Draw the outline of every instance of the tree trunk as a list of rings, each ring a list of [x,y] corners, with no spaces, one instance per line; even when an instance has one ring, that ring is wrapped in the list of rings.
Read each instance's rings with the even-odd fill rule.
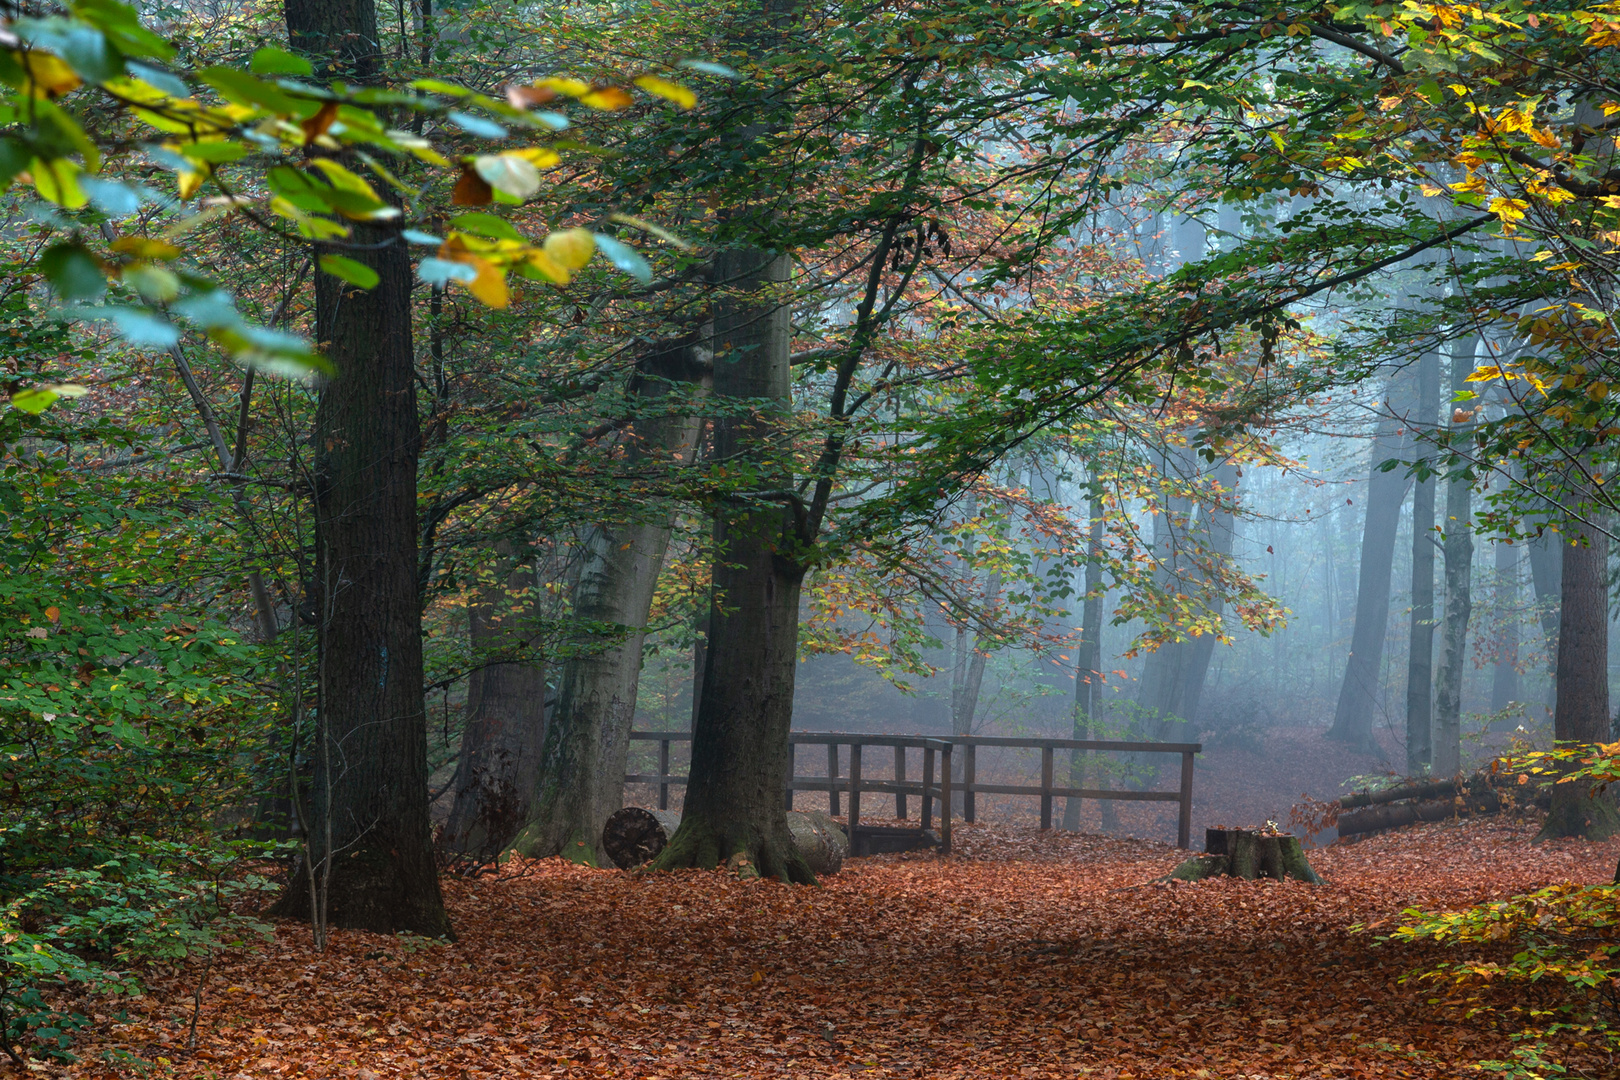
[[[1146,729],[1140,734],[1143,738],[1161,740],[1168,739],[1172,724],[1183,717],[1183,697],[1191,648],[1190,641],[1173,641],[1157,646],[1144,660],[1136,697]],[[1154,553],[1158,564],[1154,577],[1159,588],[1177,592],[1184,588],[1180,578],[1187,566],[1186,546],[1191,542],[1189,522],[1192,503],[1187,497],[1171,496],[1154,516]],[[1190,448],[1161,454],[1161,472],[1167,480],[1178,479],[1184,482],[1193,469]],[[1157,768],[1156,759],[1143,762],[1148,768]]]
[[[1436,677],[1433,752],[1433,773],[1439,776],[1451,776],[1461,771],[1461,698],[1467,658],[1467,631],[1471,613],[1471,580],[1474,542],[1471,521],[1471,484],[1465,476],[1448,481],[1444,527],[1445,590],[1445,611],[1442,632],[1441,665]],[[1468,389],[1467,377],[1473,372],[1477,338],[1467,337],[1455,343],[1451,363],[1451,388],[1454,395]],[[1467,423],[1453,423],[1453,438],[1461,437]]]
[[[531,858],[557,855],[592,866],[603,864],[597,846],[607,817],[622,806],[629,738],[634,716],[647,622],[672,527],[668,511],[663,509],[646,520],[617,526],[597,526],[589,530],[573,606],[574,617],[586,623],[614,625],[622,636],[606,648],[584,641],[563,666],[557,709],[547,733],[533,821],[516,846]],[[659,398],[701,379],[709,358],[693,339],[668,343],[642,362],[638,393],[642,407],[656,412]],[[650,416],[636,423],[626,439],[626,463],[667,462],[689,456],[700,424],[693,416]]]
[[[1190,643],[1181,702],[1184,717],[1191,724],[1196,725],[1202,696],[1216,643],[1215,635],[1205,633]],[[1233,514],[1224,507],[1209,504],[1202,509],[1203,524],[1197,539],[1211,560],[1223,562],[1231,557],[1235,536]],[[1221,495],[1230,497],[1234,495],[1238,484],[1237,467],[1228,461],[1215,470],[1215,481]],[[1214,609],[1219,613],[1223,606],[1217,601]]]
[[[453,803],[439,840],[441,848],[485,863],[497,858],[530,818],[532,794],[538,776],[547,691],[546,665],[532,656],[532,643],[540,630],[535,622],[539,582],[532,562],[514,565],[510,557],[502,560],[499,583],[480,590],[468,609],[470,639],[475,663],[481,665],[469,676],[462,738],[452,787]]]
[[[1546,704],[1549,715],[1555,712],[1557,659],[1562,601],[1562,551],[1555,533],[1548,531],[1527,542],[1528,559],[1531,565],[1533,591],[1538,609],[1547,661],[1548,682]]]
[[[1346,743],[1362,753],[1374,754],[1379,751],[1373,736],[1373,719],[1378,703],[1384,645],[1387,629],[1395,538],[1408,480],[1400,467],[1384,471],[1379,467],[1388,459],[1401,457],[1408,449],[1408,440],[1398,435],[1396,419],[1381,419],[1372,443],[1369,485],[1365,498],[1365,518],[1358,579],[1355,620],[1351,648],[1333,722],[1327,737]],[[1395,391],[1405,379],[1391,379],[1390,390]]]
[[[319,726],[308,844],[316,879],[316,911],[310,911],[310,880],[301,870],[277,906],[277,914],[313,918],[317,924],[445,937],[452,933],[437,880],[427,804],[427,755],[417,567],[416,479],[419,439],[410,300],[413,274],[398,222],[357,223],[344,255],[367,263],[380,277],[376,287],[364,291],[316,270],[316,336],[337,372],[321,389],[315,424],[316,604],[319,622]],[[285,9],[293,45],[332,56],[347,77],[361,82],[375,74],[376,11],[364,0],[325,3],[296,0]]]
[[[736,495],[717,501],[710,628],[702,693],[693,733],[690,770],[681,828],[653,865],[657,868],[729,866],[741,873],[812,883],[813,873],[792,842],[783,801],[797,653],[800,595],[806,570],[803,538],[792,510],[775,503]],[[714,396],[719,400],[763,402],[751,415],[719,415],[714,422],[714,459],[732,475],[753,471],[761,488],[783,490],[792,485],[783,461],[784,425],[791,407],[789,309],[772,296],[789,280],[789,258],[754,248],[734,248],[716,256],[716,277],[729,294],[716,304]]]
[[[1522,699],[1521,681],[1518,666],[1520,639],[1519,607],[1520,601],[1520,546],[1498,541],[1494,545],[1494,598],[1500,624],[1493,670],[1491,712],[1500,714]],[[1493,723],[1493,730],[1512,730],[1512,720],[1499,720]]]
[[[1555,737],[1561,745],[1580,745],[1607,741],[1610,732],[1607,662],[1608,646],[1607,535],[1596,528],[1586,528],[1573,523],[1566,526],[1571,542],[1562,544],[1561,588],[1562,604],[1557,651]],[[1593,798],[1589,783],[1555,783],[1551,811],[1537,839],[1564,837],[1606,838],[1620,831],[1620,818],[1606,794]]]
[[[1093,722],[1100,714],[1102,679],[1101,637],[1103,616],[1104,584],[1102,567],[1104,510],[1101,499],[1094,495],[1090,501],[1089,548],[1085,574],[1085,594],[1082,608],[1081,637],[1077,647],[1073,731],[1072,737],[1077,740],[1091,740]],[[1085,787],[1087,754],[1079,751],[1071,751],[1069,787]],[[1067,798],[1062,828],[1069,831],[1079,831],[1082,799]]]
[[[1406,771],[1409,776],[1421,775],[1429,769],[1433,760],[1432,707],[1433,670],[1435,533],[1435,482],[1433,477],[1416,480],[1413,497],[1411,609],[1406,710]],[[1418,361],[1418,407],[1414,425],[1419,435],[1434,431],[1439,407],[1439,354],[1427,353]]]

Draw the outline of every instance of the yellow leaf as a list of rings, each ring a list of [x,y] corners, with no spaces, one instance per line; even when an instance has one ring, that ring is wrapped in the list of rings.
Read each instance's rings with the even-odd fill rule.
[[[568,271],[578,270],[587,264],[595,250],[595,242],[591,232],[581,227],[550,233],[544,242],[544,253],[553,261]]]
[[[186,201],[193,197],[200,188],[206,178],[206,173],[191,171],[182,171],[177,174],[178,193],[181,200]]]
[[[167,260],[179,257],[181,253],[179,248],[167,242],[143,236],[124,236],[112,242],[111,247],[114,251],[144,259]]]
[[[635,85],[647,92],[671,101],[684,109],[692,109],[697,103],[696,95],[688,88],[653,75],[642,75],[633,80]],[[1277,137],[1273,132],[1273,139]]]
[[[561,77],[549,77],[540,80],[533,85],[551,90],[572,97],[579,98],[590,92],[590,86],[581,80]]]
[[[34,91],[52,97],[67,93],[81,84],[80,78],[67,63],[60,58],[47,52],[32,50],[25,54],[13,52],[14,58],[24,67]]]
[[[492,308],[501,309],[507,307],[509,300],[509,294],[504,275],[494,264],[478,256],[468,255],[459,260],[474,268],[477,276],[470,282],[465,283],[467,288],[479,301]]]
[[[607,86],[594,89],[580,98],[581,102],[591,108],[606,111],[611,111],[627,107],[635,101],[628,92],[618,87]]]

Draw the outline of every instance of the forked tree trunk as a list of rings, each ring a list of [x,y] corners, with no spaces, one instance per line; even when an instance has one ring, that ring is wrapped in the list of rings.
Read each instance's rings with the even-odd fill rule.
[[[1101,643],[1104,586],[1101,561],[1103,554],[1103,506],[1100,498],[1093,496],[1090,502],[1088,557],[1085,573],[1085,594],[1082,607],[1081,638],[1077,648],[1073,730],[1072,737],[1077,740],[1092,740],[1093,725],[1100,712],[1102,677],[1101,664],[1102,660]],[[1071,751],[1069,787],[1085,787],[1087,755],[1080,751]],[[1067,798],[1062,828],[1069,831],[1079,831],[1082,799]]]
[[[581,622],[613,625],[621,636],[605,648],[579,643],[580,651],[563,663],[557,708],[547,733],[532,822],[515,847],[530,857],[560,856],[592,866],[604,865],[599,847],[604,821],[623,804],[623,786],[648,618],[672,528],[668,511],[662,510],[637,523],[592,527],[584,545],[583,564],[574,597],[573,613]],[[708,355],[692,340],[667,343],[642,362],[638,391],[641,407],[652,412],[677,388],[701,381]],[[650,415],[634,423],[625,441],[626,462],[668,463],[689,456],[700,426],[695,417]]]
[[[1607,535],[1597,528],[1584,528],[1571,524],[1566,535],[1574,542],[1562,544],[1561,588],[1562,610],[1558,637],[1555,736],[1560,744],[1581,745],[1608,741],[1610,729],[1607,663],[1608,643]],[[1551,811],[1537,839],[1564,837],[1606,838],[1620,831],[1620,816],[1607,795],[1592,797],[1589,783],[1555,783]]]
[[[1445,611],[1442,629],[1441,664],[1436,679],[1433,736],[1433,774],[1450,777],[1461,770],[1461,694],[1467,659],[1467,631],[1472,609],[1471,582],[1474,543],[1471,521],[1471,484],[1465,476],[1448,481],[1444,527],[1445,590]],[[1467,376],[1473,372],[1476,338],[1468,337],[1455,343],[1451,363],[1451,388],[1454,395],[1467,389]],[[1467,427],[1466,421],[1452,425],[1454,430]]]
[[[1435,566],[1435,479],[1428,477],[1415,480],[1413,499],[1411,608],[1406,703],[1406,771],[1409,776],[1422,775],[1433,763],[1432,705],[1435,614],[1434,574]],[[1433,352],[1424,354],[1417,363],[1418,403],[1414,426],[1421,435],[1433,431],[1439,407],[1439,355]]]
[[[313,443],[319,667],[319,724],[308,844],[319,893],[325,891],[325,914],[310,911],[309,879],[301,869],[276,908],[278,914],[360,929],[447,937],[451,932],[436,876],[427,803],[427,758],[417,559],[416,486],[419,439],[410,302],[412,273],[398,221],[358,225],[342,254],[369,264],[380,280],[372,290],[361,290],[316,270],[316,337],[337,372],[320,390]],[[326,53],[351,81],[364,81],[375,73],[376,24],[374,7],[363,0],[326,4],[297,0],[285,9],[294,46]]]
[[[791,839],[783,799],[797,655],[800,595],[806,570],[802,539],[792,509],[763,499],[734,496],[716,503],[712,602],[703,686],[694,727],[689,776],[680,829],[652,865],[657,869],[727,865],[740,873],[808,883],[815,877]],[[732,475],[753,469],[760,489],[779,490],[792,484],[780,456],[785,452],[783,426],[791,407],[789,310],[774,294],[789,281],[789,258],[756,248],[735,248],[716,256],[716,278],[727,294],[716,306],[714,396],[719,403],[762,402],[752,416],[725,414],[714,419],[714,459]]]
[[[1379,750],[1373,736],[1373,720],[1377,707],[1390,602],[1390,590],[1395,540],[1408,481],[1402,468],[1380,469],[1384,461],[1404,455],[1409,442],[1397,433],[1398,424],[1392,417],[1380,421],[1371,448],[1371,470],[1365,500],[1364,534],[1360,557],[1355,620],[1351,648],[1333,722],[1327,737],[1346,743],[1360,752],[1371,754]],[[1399,388],[1404,379],[1391,380],[1391,391]]]
[[[497,858],[530,818],[531,800],[539,769],[547,689],[546,665],[531,655],[539,630],[535,618],[539,584],[532,562],[514,566],[511,558],[504,558],[495,584],[480,590],[468,609],[470,639],[477,668],[469,677],[462,739],[451,791],[454,800],[439,841],[443,849],[484,862]]]

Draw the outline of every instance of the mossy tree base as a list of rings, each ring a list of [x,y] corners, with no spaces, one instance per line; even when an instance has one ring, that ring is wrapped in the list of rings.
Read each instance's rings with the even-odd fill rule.
[[[1308,864],[1298,837],[1243,829],[1207,829],[1205,854],[1183,862],[1169,876],[1170,880],[1195,881],[1213,877],[1228,876],[1249,880],[1268,879],[1278,880],[1293,879],[1319,885],[1324,881]]]
[[[1620,810],[1605,796],[1592,797],[1587,794],[1589,787],[1583,784],[1555,785],[1551,810],[1533,842],[1562,838],[1581,838],[1591,840],[1603,840],[1620,834]],[[1574,789],[1568,795],[1563,789]]]
[[[766,829],[749,822],[717,822],[688,812],[667,846],[646,866],[646,870],[715,869],[724,866],[743,878],[764,877],[797,884],[816,884],[816,878],[805,858],[800,854],[783,814],[778,828]]]

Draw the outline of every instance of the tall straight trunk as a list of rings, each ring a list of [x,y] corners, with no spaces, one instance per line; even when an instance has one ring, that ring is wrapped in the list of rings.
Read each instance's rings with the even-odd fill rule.
[[[984,634],[973,634],[971,649],[968,645],[968,635],[965,629],[958,629],[955,662],[953,673],[952,702],[952,734],[958,736],[972,735],[989,650],[993,647],[993,641]],[[1003,578],[998,570],[990,574],[986,583],[986,600],[992,605],[998,602]]]
[[[1607,535],[1597,529],[1570,525],[1567,543],[1561,544],[1561,614],[1557,649],[1555,735],[1560,744],[1575,746],[1608,741],[1610,730],[1608,676],[1608,640]],[[1589,783],[1555,783],[1551,811],[1537,839],[1564,837],[1606,838],[1620,831],[1620,816],[1607,795],[1592,796]]]
[[[469,634],[477,669],[469,676],[462,739],[451,788],[453,803],[438,843],[443,849],[483,861],[497,857],[529,819],[532,793],[538,775],[547,691],[546,664],[527,655],[539,630],[535,620],[539,581],[532,562],[503,558],[496,583],[480,590],[468,606]]]
[[[1560,637],[1560,616],[1562,605],[1562,553],[1557,534],[1549,530],[1527,542],[1528,559],[1531,566],[1532,585],[1537,606],[1547,660],[1548,683],[1546,701],[1548,715],[1555,713],[1558,645]]]
[[[542,768],[534,804],[534,819],[516,846],[532,858],[558,855],[588,865],[603,865],[598,847],[606,818],[620,807],[648,618],[673,523],[667,510],[643,520],[617,526],[599,525],[589,530],[573,606],[574,616],[583,622],[612,625],[619,636],[603,649],[585,644],[563,664],[557,708],[546,735]],[[657,410],[657,402],[678,388],[701,380],[708,354],[694,339],[666,343],[642,363],[637,395],[643,407]],[[691,454],[700,424],[694,416],[649,416],[634,424],[624,446],[626,462],[681,460]]]
[[[1141,737],[1161,740],[1168,737],[1172,724],[1183,716],[1183,701],[1191,642],[1173,641],[1159,646],[1146,656],[1140,677],[1136,699],[1146,728]],[[1192,540],[1189,527],[1192,502],[1186,497],[1174,496],[1167,499],[1154,518],[1154,549],[1158,567],[1154,576],[1158,587],[1172,591],[1182,590],[1181,576],[1187,568],[1187,548]],[[1190,448],[1161,454],[1161,471],[1167,479],[1185,479],[1193,470]],[[1157,762],[1147,761],[1152,768]]]
[[[1327,737],[1346,743],[1362,753],[1373,754],[1379,751],[1373,736],[1373,719],[1378,706],[1382,661],[1388,621],[1395,540],[1408,481],[1402,469],[1383,470],[1380,466],[1389,459],[1401,457],[1408,449],[1408,441],[1397,433],[1398,422],[1391,417],[1380,420],[1372,443],[1369,485],[1365,495],[1365,515],[1351,648],[1333,722]],[[1398,378],[1390,381],[1392,395],[1407,380]]]
[[[1499,541],[1494,544],[1494,598],[1500,621],[1492,683],[1491,712],[1501,713],[1520,700],[1522,694],[1518,660],[1521,633],[1518,614],[1520,601],[1520,546]],[[1501,721],[1496,727],[1506,731],[1512,727],[1511,721]]]
[[[1445,609],[1442,631],[1441,664],[1436,676],[1434,721],[1433,774],[1444,778],[1461,771],[1461,698],[1467,658],[1467,632],[1472,610],[1471,581],[1474,545],[1471,517],[1471,485],[1466,477],[1455,477],[1448,482],[1444,525]],[[1455,342],[1451,362],[1451,388],[1454,395],[1468,389],[1467,377],[1473,372],[1477,339],[1470,337]],[[1467,421],[1453,424],[1453,438],[1463,437]]]
[[[694,727],[688,786],[680,828],[653,865],[657,868],[730,866],[739,872],[808,883],[815,879],[789,834],[783,798],[797,654],[800,596],[805,575],[804,542],[791,508],[745,496],[718,500],[714,520],[713,594],[703,687]],[[734,248],[715,257],[716,279],[728,292],[715,306],[714,398],[763,403],[751,415],[719,414],[714,421],[714,459],[732,475],[753,470],[761,487],[780,490],[792,485],[782,461],[785,422],[791,409],[789,309],[774,296],[790,278],[788,257],[756,248]]]
[[[439,888],[430,834],[416,514],[419,437],[410,300],[413,275],[398,222],[358,223],[342,254],[368,264],[380,280],[366,291],[316,270],[316,336],[337,373],[321,387],[315,422],[314,485],[319,666],[318,728],[308,842],[317,911],[310,911],[310,881],[301,870],[278,905],[279,915],[312,917],[317,924],[444,937],[452,933]],[[367,0],[294,0],[285,10],[294,47],[322,54],[346,79],[363,82],[376,75],[376,11]]]
[[[1093,739],[1092,726],[1100,714],[1102,677],[1101,639],[1103,616],[1103,505],[1100,498],[1093,496],[1089,508],[1088,553],[1085,574],[1085,594],[1082,607],[1081,636],[1077,649],[1073,728],[1072,739],[1083,740]],[[1083,787],[1086,779],[1086,755],[1079,751],[1071,751],[1069,787]],[[1070,798],[1066,800],[1063,824],[1065,831],[1079,830],[1082,799]]]
[[[1434,583],[1435,559],[1435,480],[1431,477],[1417,479],[1413,496],[1411,609],[1406,708],[1406,770],[1409,777],[1423,774],[1433,765],[1432,701],[1433,679],[1433,642],[1435,626]],[[1418,410],[1413,419],[1417,434],[1432,432],[1438,419],[1440,374],[1438,352],[1423,355],[1418,362]]]
[[[1216,643],[1216,635],[1205,634],[1190,642],[1181,703],[1183,714],[1189,723],[1196,725],[1201,702]],[[1231,558],[1235,536],[1234,520],[1231,511],[1216,505],[1208,505],[1201,510],[1203,522],[1197,541],[1204,547],[1207,557],[1218,563]],[[1228,461],[1216,469],[1214,478],[1221,495],[1228,497],[1236,490],[1238,483],[1237,467]],[[1218,600],[1214,608],[1219,613],[1223,609]]]

